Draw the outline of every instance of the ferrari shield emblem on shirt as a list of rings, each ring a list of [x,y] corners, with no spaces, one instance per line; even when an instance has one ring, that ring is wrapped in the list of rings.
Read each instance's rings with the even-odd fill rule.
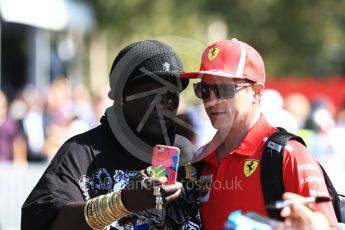
[[[252,175],[256,169],[259,163],[259,161],[255,159],[249,159],[245,161],[244,166],[244,173],[246,177],[248,177]]]
[[[216,58],[219,53],[220,49],[221,48],[215,47],[214,47],[210,49],[208,53],[208,59],[211,61]]]

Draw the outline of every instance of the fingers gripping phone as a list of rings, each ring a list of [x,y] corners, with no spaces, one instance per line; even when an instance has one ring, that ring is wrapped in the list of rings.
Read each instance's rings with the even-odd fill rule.
[[[168,181],[164,184],[173,184],[175,183],[177,179],[177,175],[179,159],[180,151],[178,147],[169,146],[163,145],[155,145],[153,149],[152,163],[151,161],[152,166],[150,176],[157,177],[166,176]]]

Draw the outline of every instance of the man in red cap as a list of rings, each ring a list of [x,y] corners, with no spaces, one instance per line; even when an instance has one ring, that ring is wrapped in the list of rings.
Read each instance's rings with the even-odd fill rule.
[[[252,211],[268,216],[261,185],[260,171],[262,155],[265,142],[270,135],[279,129],[270,125],[260,111],[260,102],[266,79],[264,63],[259,53],[251,46],[236,39],[215,42],[206,48],[202,56],[200,71],[180,74],[181,78],[201,78],[201,82],[194,84],[194,90],[197,97],[202,99],[206,111],[213,126],[218,131],[211,142],[202,148],[199,156],[204,163],[200,175],[201,217],[205,229],[222,229],[228,215],[235,210],[240,209],[245,212]],[[299,194],[305,196],[330,196],[324,182],[323,175],[317,163],[312,157],[307,148],[297,141],[290,140],[286,146],[282,166],[285,191]],[[331,227],[339,228],[331,202],[315,205],[317,210],[325,215]]]

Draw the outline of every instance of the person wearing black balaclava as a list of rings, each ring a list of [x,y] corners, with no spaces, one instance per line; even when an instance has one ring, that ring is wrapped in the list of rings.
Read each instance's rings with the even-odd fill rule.
[[[121,50],[115,59],[111,68],[109,97],[115,102],[106,111],[99,126],[89,131],[71,138],[63,144],[36,186],[22,206],[22,229],[180,229],[200,229],[200,222],[198,211],[198,205],[193,192],[183,188],[184,184],[195,177],[193,168],[187,164],[193,157],[193,149],[187,139],[175,133],[174,121],[179,103],[179,94],[188,84],[188,80],[180,80],[177,75],[183,71],[181,60],[171,47],[164,43],[154,40],[146,40],[131,44]],[[152,147],[157,144],[177,146],[181,149],[181,157],[178,178],[179,182],[169,185],[165,185],[166,177],[154,178],[150,177],[147,170],[151,164]],[[157,187],[160,192],[160,200],[163,204],[163,209],[157,208],[157,194],[153,193]]]

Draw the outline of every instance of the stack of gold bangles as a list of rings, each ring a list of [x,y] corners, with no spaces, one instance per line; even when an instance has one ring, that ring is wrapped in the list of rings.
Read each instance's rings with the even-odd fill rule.
[[[119,192],[114,192],[104,195],[99,196],[87,201],[84,207],[84,214],[86,221],[91,228],[95,230],[102,230],[115,221],[116,221],[132,213],[126,209],[123,204],[121,198],[121,190],[117,191]]]

